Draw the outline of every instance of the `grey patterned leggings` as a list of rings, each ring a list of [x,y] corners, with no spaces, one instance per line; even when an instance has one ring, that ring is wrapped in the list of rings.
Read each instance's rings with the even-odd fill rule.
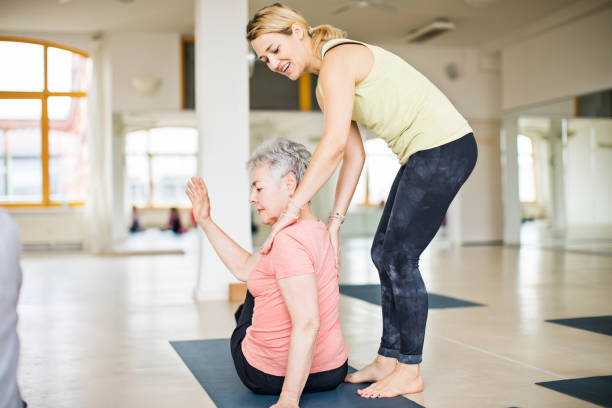
[[[427,292],[419,270],[419,257],[436,234],[451,202],[474,168],[477,157],[477,148],[474,135],[470,133],[461,138],[438,147],[417,152],[400,168],[390,191],[371,249],[372,259],[379,272],[382,296],[383,330],[379,355],[397,358],[400,363],[416,364],[421,362],[428,308]]]

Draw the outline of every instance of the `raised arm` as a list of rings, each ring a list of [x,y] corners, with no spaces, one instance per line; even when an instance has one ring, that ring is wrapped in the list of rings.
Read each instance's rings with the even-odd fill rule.
[[[250,273],[260,258],[260,253],[252,254],[244,249],[234,241],[217,225],[213,221],[210,215],[210,202],[206,186],[203,180],[199,178],[192,177],[188,183],[186,193],[192,204],[192,209],[195,220],[205,233],[219,257],[234,276],[239,280],[246,281]]]

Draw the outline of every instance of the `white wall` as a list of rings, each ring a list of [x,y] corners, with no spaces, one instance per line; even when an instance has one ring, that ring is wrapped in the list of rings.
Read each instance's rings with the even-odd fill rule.
[[[85,216],[83,208],[73,208],[31,209],[27,208],[19,209],[14,209],[8,208],[10,214],[19,227],[22,241],[25,246],[39,245],[60,246],[68,245],[73,246],[81,246],[83,243],[83,238],[85,234]]]
[[[544,102],[564,97],[579,95],[612,87],[612,54],[611,50],[612,32],[612,7],[599,12],[558,27],[526,40],[506,47],[502,49],[502,109],[507,110],[522,106]]]
[[[181,75],[180,70],[180,58],[181,36],[177,33],[141,33],[127,32],[123,33],[112,33],[107,36],[108,46],[112,70],[112,98],[113,112],[142,112],[156,110],[177,110],[181,109],[180,92]],[[153,95],[142,95],[133,88],[132,82],[135,77],[153,77],[162,79],[161,87]]]
[[[500,150],[499,138],[500,120],[477,120],[473,119],[470,123],[477,138],[478,150],[478,157],[476,165],[472,173],[458,194],[453,205],[459,208],[455,211],[449,211],[449,217],[448,221],[451,238],[456,243],[481,243],[498,242],[502,240],[502,216]],[[454,215],[458,220],[451,219]],[[452,230],[459,227],[459,231]]]
[[[484,119],[499,118],[501,114],[501,90],[500,57],[498,53],[483,53],[475,49],[461,48],[433,47],[400,43],[387,43],[383,44],[376,44],[400,56],[432,81],[451,101],[463,116],[469,119]],[[446,72],[446,68],[450,63],[457,66],[459,75],[457,79],[450,79]]]

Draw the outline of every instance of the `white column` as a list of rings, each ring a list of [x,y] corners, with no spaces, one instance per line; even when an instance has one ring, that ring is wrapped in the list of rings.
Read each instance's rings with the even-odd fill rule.
[[[248,251],[252,249],[248,195],[249,183],[245,165],[249,151],[249,118],[247,48],[245,36],[248,9],[247,0],[197,0],[195,6],[195,50],[196,113],[200,135],[198,162],[198,172],[204,179],[208,187],[211,200],[211,213],[214,221],[240,245]],[[202,235],[198,277],[194,293],[195,297],[200,300],[227,299],[229,282],[237,282],[219,259],[207,239]]]
[[[102,253],[113,252],[113,207],[114,193],[112,188],[113,180],[113,167],[112,98],[112,77],[107,40],[102,37],[92,40],[92,74],[88,99],[89,111],[88,115],[89,123],[88,144],[91,161],[90,166],[90,177],[91,183],[86,206],[86,230],[85,245],[92,253]]]
[[[518,128],[518,117],[512,115],[503,118],[503,123],[500,138],[500,147],[502,178],[503,218],[503,240],[505,244],[520,244],[521,209],[519,195],[517,144]]]

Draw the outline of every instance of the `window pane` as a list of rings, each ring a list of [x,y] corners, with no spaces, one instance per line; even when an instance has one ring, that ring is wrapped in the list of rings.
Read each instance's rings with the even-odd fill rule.
[[[533,152],[532,142],[530,138],[526,136],[522,135],[518,135],[517,138],[517,148],[519,155],[524,154],[531,155]]]
[[[138,206],[149,206],[149,170],[148,157],[145,155],[128,155],[126,158],[126,170],[131,196],[131,204]]]
[[[366,201],[366,178],[367,158],[362,171],[348,210],[349,211],[353,211],[357,205],[364,204]]]
[[[40,122],[41,112],[41,100],[0,100],[0,156],[2,156],[2,164],[0,168],[0,177],[4,179],[0,184],[0,202],[42,202],[41,136]]]
[[[196,154],[198,145],[198,133],[195,128],[179,127],[161,127],[152,129],[149,131],[150,137],[150,143],[151,153],[161,153],[165,154],[170,153]]]
[[[85,201],[88,185],[88,168],[86,98],[56,97],[48,97],[49,128],[49,154],[50,200],[54,202],[64,202]]]
[[[7,161],[7,195],[0,197],[0,201],[5,202],[42,202],[42,168],[40,158],[14,157],[10,157]]]
[[[131,132],[126,135],[126,154],[144,154],[148,152],[147,143],[148,131],[146,130],[137,131]]]
[[[7,195],[6,186],[7,177],[6,168],[6,162],[4,156],[0,156],[0,197],[5,196]]]
[[[0,196],[6,195],[6,172],[5,151],[5,131],[2,129],[0,129]]]
[[[47,53],[48,63],[48,91],[55,92],[85,91],[87,85],[89,70],[89,59],[75,53],[65,50],[53,47],[48,47]]]
[[[388,195],[394,180],[400,167],[396,156],[382,139],[370,139],[365,144],[365,148],[367,156],[367,162],[369,186],[369,202],[374,205],[379,204],[387,200]]]
[[[519,200],[522,202],[532,202],[536,201],[535,174],[532,139],[523,135],[518,135],[517,138],[518,162],[519,170]]]
[[[43,91],[44,85],[44,48],[42,45],[18,42],[6,41],[0,41],[0,77],[0,91]]]
[[[195,156],[175,156],[158,156],[152,158],[153,196],[153,206],[167,206],[188,205],[189,201],[185,193],[186,185],[187,180],[196,174],[197,161]]]
[[[42,109],[41,99],[0,99],[0,121],[4,120],[15,121],[15,120],[22,121],[37,121],[39,126],[40,124]]]

